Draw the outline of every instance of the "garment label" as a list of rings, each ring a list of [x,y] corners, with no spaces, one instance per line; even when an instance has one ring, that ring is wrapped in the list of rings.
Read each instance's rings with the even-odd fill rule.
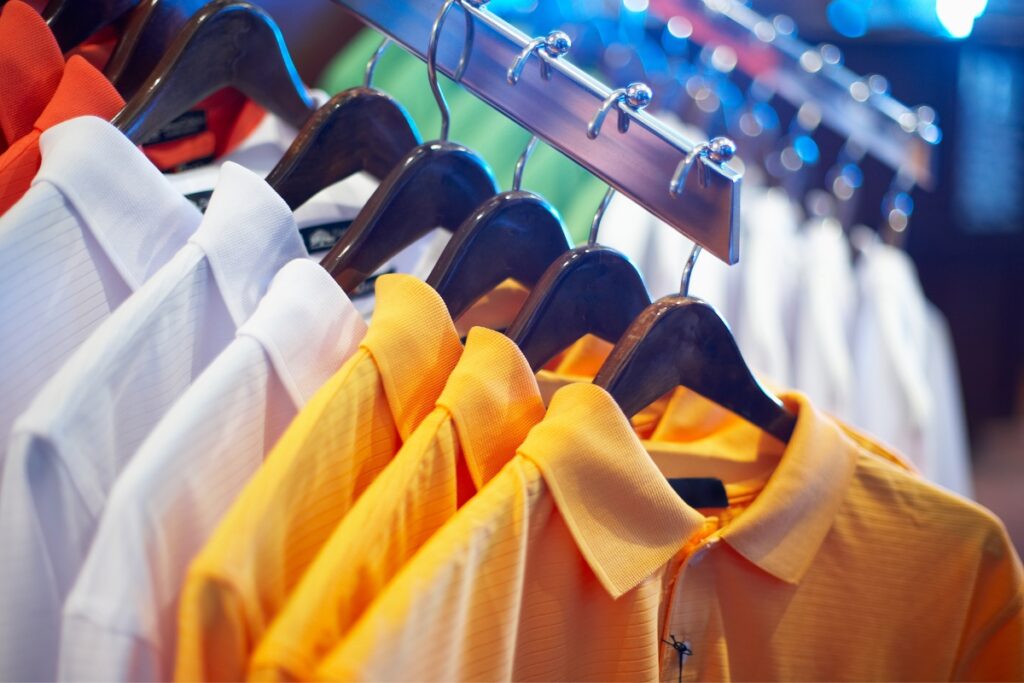
[[[689,505],[694,508],[722,508],[730,506],[723,482],[716,478],[669,478],[668,482],[675,492]]]
[[[376,282],[381,275],[391,274],[397,272],[395,268],[391,268],[386,271],[382,271],[374,274],[362,282],[349,296],[352,300],[371,297],[375,294],[375,288]]]
[[[307,250],[310,254],[331,249],[341,238],[351,225],[352,220],[339,221],[300,228],[300,234]]]
[[[207,116],[205,110],[190,110],[181,115],[151,135],[143,141],[142,145],[150,145],[173,141],[201,133],[207,131]]]
[[[213,192],[212,190],[206,190],[185,195],[185,198],[192,203],[199,209],[201,213],[205,213],[206,210]]]

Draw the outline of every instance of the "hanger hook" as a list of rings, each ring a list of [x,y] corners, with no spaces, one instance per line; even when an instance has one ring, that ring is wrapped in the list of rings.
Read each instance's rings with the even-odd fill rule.
[[[531,40],[524,48],[516,58],[507,73],[507,80],[510,85],[515,85],[520,78],[526,63],[530,55],[542,49],[551,59],[558,59],[569,51],[572,45],[571,39],[564,31],[554,30],[544,37],[538,37]],[[549,63],[541,58],[541,75],[546,80],[551,78],[551,69]]]
[[[438,83],[436,66],[438,42],[445,18],[453,5],[458,4],[462,6],[466,20],[466,31],[462,54],[455,75],[456,82],[460,81],[468,62],[468,56],[473,42],[474,30],[473,18],[463,5],[467,4],[478,8],[490,0],[445,0],[436,18],[431,30],[427,53],[427,60],[428,80],[433,94],[441,115],[441,127],[439,139],[445,142],[448,138],[450,123],[450,110],[444,95]]]
[[[596,244],[599,229],[604,216],[609,205],[616,192],[615,187],[609,186],[599,205],[598,209],[594,216],[587,242],[588,247]]]
[[[687,297],[689,294],[690,282],[695,264],[702,250],[700,245],[695,243],[685,264],[681,278],[680,291],[680,296]]]
[[[389,36],[384,38],[375,51],[368,62],[365,70],[364,85],[365,88],[372,88],[372,84],[376,68],[382,55],[386,49],[392,42]]]
[[[614,90],[606,97],[598,111],[588,126],[587,134],[590,139],[595,139],[599,136],[604,120],[612,106],[622,103],[634,111],[640,111],[647,107],[653,97],[653,92],[649,86],[641,82],[634,82],[626,87]],[[628,131],[629,119],[620,107],[619,111],[618,128],[621,133]]]
[[[698,171],[698,178],[702,187],[707,187],[710,181],[710,174],[706,165],[708,161],[719,163],[727,162],[735,156],[736,148],[735,144],[731,139],[724,137],[716,137],[709,141],[696,145],[678,165],[670,182],[670,193],[674,196],[681,194],[690,171],[695,162],[699,160]]]
[[[534,134],[529,140],[526,146],[515,164],[512,188],[513,191],[517,191],[520,189],[523,171],[528,160],[532,154],[538,142],[538,137]]]

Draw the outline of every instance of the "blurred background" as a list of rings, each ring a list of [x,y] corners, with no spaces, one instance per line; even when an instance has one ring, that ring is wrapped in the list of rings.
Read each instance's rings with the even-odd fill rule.
[[[915,261],[926,296],[948,319],[955,348],[970,439],[976,498],[1003,518],[1020,549],[1024,544],[1024,359],[1024,0],[750,0],[749,9],[772,19],[771,31],[796,34],[810,45],[828,44],[818,53],[826,62],[841,60],[852,72],[864,76],[865,95],[887,93],[913,109],[918,137],[934,148],[929,189],[895,178],[893,172],[819,124],[814,115],[779,102],[757,79],[757,58],[738,48],[703,52],[688,39],[717,29],[705,24],[698,0],[492,0],[488,8],[533,36],[560,27],[573,37],[572,62],[599,73],[606,84],[645,80],[657,94],[650,111],[671,110],[710,133],[771,130],[789,140],[790,158],[779,156],[772,162],[801,168],[787,176],[788,189],[803,196],[808,213],[835,209],[835,199],[856,194],[856,201],[843,202],[844,223],[862,223],[879,229],[890,243],[900,244]],[[283,0],[266,0],[262,3],[280,24],[306,83],[317,83],[331,60],[362,27],[341,8],[326,0],[298,4]],[[741,143],[741,154],[764,154],[755,143],[752,139]],[[773,99],[771,109],[756,106]],[[808,189],[830,187],[831,194]]]

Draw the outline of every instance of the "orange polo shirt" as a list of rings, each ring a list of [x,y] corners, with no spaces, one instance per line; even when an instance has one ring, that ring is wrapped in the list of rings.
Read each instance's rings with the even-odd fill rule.
[[[56,42],[42,18],[32,7],[20,0],[10,0],[0,11],[0,113],[0,153],[19,138],[28,134],[50,100],[60,81],[64,70],[64,59]]]
[[[785,404],[799,415],[794,435],[786,446],[705,401],[679,392],[644,448],[608,394],[592,384],[570,384],[554,393],[544,420],[533,429],[512,460],[410,560],[317,669],[316,677],[327,680],[896,680],[1019,680],[1024,674],[1024,630],[1021,565],[999,521],[977,505],[936,488],[844,432],[797,393],[784,396]],[[724,479],[729,507],[692,509],[671,488],[666,477],[718,477]]]
[[[469,334],[462,357],[451,374],[433,412],[426,417],[392,461],[367,490],[337,528],[264,637],[250,662],[249,680],[309,680],[321,658],[344,635],[368,605],[420,546],[507,463],[533,426],[543,418],[544,410],[537,384],[527,362],[513,342],[500,333],[476,327]]]
[[[31,131],[22,136],[0,155],[0,215],[10,208],[27,190],[41,163],[39,139],[43,131],[62,122],[78,116],[93,115],[108,119],[114,116],[123,106],[123,101],[108,80],[82,57],[74,56],[68,61],[56,90],[46,106],[36,120]]]
[[[383,275],[376,284],[376,308],[370,327],[359,349],[299,413],[190,567],[181,598],[176,676],[179,680],[244,679],[251,653],[318,552],[345,515],[427,415],[431,413],[463,349],[458,334],[439,295],[425,283],[405,274]]]

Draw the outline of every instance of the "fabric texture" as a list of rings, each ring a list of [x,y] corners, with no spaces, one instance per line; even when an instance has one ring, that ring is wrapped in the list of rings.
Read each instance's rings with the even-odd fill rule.
[[[295,418],[258,472],[248,483],[189,568],[181,597],[175,678],[179,680],[243,680],[252,651],[332,531],[432,409],[463,349],[441,298],[425,283],[404,274],[381,276],[377,285],[377,310],[361,346]]]
[[[10,0],[0,10],[0,93],[4,93],[0,100],[0,153],[12,143],[31,132],[36,121],[42,113],[57,87],[64,70],[64,58],[46,23],[35,9],[20,0]]]
[[[234,164],[224,166],[221,179],[202,224],[185,246],[91,335],[46,384],[13,426],[0,494],[0,543],[6,549],[0,562],[0,601],[5,607],[0,624],[0,660],[5,668],[0,677],[15,680],[52,679],[56,677],[61,609],[88,551],[110,490],[117,477],[160,418],[234,336],[237,328],[251,315],[274,274],[287,262],[306,255],[288,207],[259,177]]]
[[[532,427],[543,417],[544,409],[533,373],[518,348],[504,334],[476,327],[469,334],[463,354],[448,380],[435,408],[406,441],[393,460],[371,484],[335,530],[260,643],[250,662],[248,680],[309,680],[320,658],[350,629],[365,608],[432,534],[505,465]]]
[[[797,393],[783,399],[798,415],[796,431],[785,446],[717,407],[680,392],[650,440],[641,444],[607,393],[592,384],[571,384],[556,391],[544,420],[533,429],[513,460],[422,547],[318,668],[322,680],[910,680],[1014,680],[1024,675],[1024,612],[1021,565],[1000,523],[984,509],[931,485],[899,464],[900,458],[838,426]],[[691,509],[670,488],[665,477],[718,476],[724,480],[730,507]]]
[[[73,56],[66,64],[60,82],[46,106],[36,119],[31,130],[23,135],[0,155],[0,215],[6,212],[28,189],[41,163],[39,140],[42,132],[64,121],[80,116],[95,115],[109,120],[123,107],[124,102],[106,78],[82,57]]]
[[[297,259],[282,267],[252,317],[239,330],[235,338],[163,417],[122,473],[111,492],[92,547],[63,609],[59,680],[169,680],[173,675],[179,592],[189,564],[296,413],[355,350],[367,329],[361,317],[323,268],[308,259]]]
[[[0,330],[0,387],[0,472],[4,461],[11,426],[40,389],[82,343],[132,292],[136,291],[184,245],[200,223],[201,214],[175,190],[130,142],[106,121],[93,117],[79,117],[48,129],[40,138],[41,167],[26,195],[0,219],[0,307],[4,312]]]

